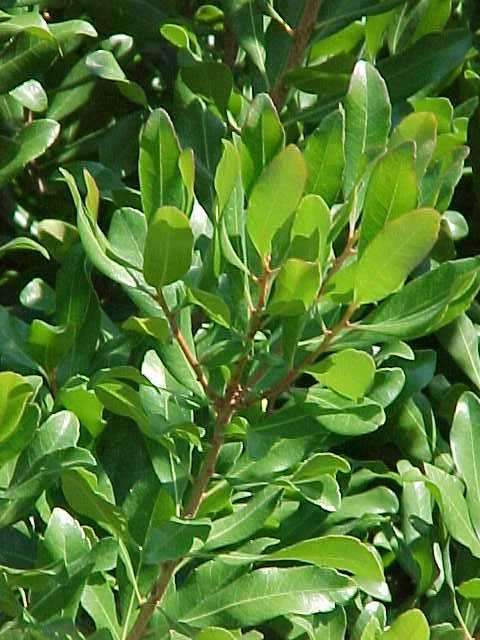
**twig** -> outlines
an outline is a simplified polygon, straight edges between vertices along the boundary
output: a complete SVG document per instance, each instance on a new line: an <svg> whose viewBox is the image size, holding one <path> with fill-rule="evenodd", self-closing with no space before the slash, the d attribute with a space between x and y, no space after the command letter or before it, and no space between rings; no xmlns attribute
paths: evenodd
<svg viewBox="0 0 480 640"><path fill-rule="evenodd" d="M215 402L219 399L218 395L211 389L206 376L201 365L192 351L179 327L176 316L169 308L161 290L158 290L156 298L169 324L172 333L187 361L195 373L198 381L207 396Z"/></svg>
<svg viewBox="0 0 480 640"><path fill-rule="evenodd" d="M302 63L305 53L307 47L315 26L322 0L306 0L303 14L294 30L293 41L285 67L279 75L275 84L271 92L271 96L274 103L278 110L282 108L288 93L285 82L288 72Z"/></svg>
<svg viewBox="0 0 480 640"><path fill-rule="evenodd" d="M327 284L340 269L348 258L356 253L355 245L359 235L358 231L354 231L349 234L347 242L342 252L335 260L332 266L329 270L324 279L317 295L317 303L323 295L325 291Z"/></svg>
<svg viewBox="0 0 480 640"><path fill-rule="evenodd" d="M233 400L228 404L224 401L218 413L213 436L209 452L196 479L193 484L193 490L189 501L183 513L183 518L194 518L202 502L210 481L214 474L217 461L224 439L224 430L231 420L235 410L235 404ZM137 620L127 636L127 640L141 640L156 609L161 602L168 588L171 579L184 558L182 558L162 563L160 575L146 601L141 607Z"/></svg>
<svg viewBox="0 0 480 640"><path fill-rule="evenodd" d="M314 351L307 356L299 366L292 368L284 378L274 386L267 390L259 397L246 399L243 406L249 406L261 399L269 399L269 407L273 407L278 397L290 387L298 378L302 374L305 367L314 362L321 355L326 351L338 335L348 326L353 315L358 307L355 303L351 303L347 308L344 314L340 320L332 329L325 333L324 338L317 350Z"/></svg>
<svg viewBox="0 0 480 640"><path fill-rule="evenodd" d="M251 315L247 332L245 352L238 362L235 370L232 376L227 392L227 396L234 394L242 394L240 387L241 379L249 360L251 348L253 344L255 336L262 324L262 317L266 304L270 289L272 276L272 271L270 267L270 261L271 257L267 256L264 261L262 274L257 280L257 284L259 288L259 295L257 303L253 309Z"/></svg>

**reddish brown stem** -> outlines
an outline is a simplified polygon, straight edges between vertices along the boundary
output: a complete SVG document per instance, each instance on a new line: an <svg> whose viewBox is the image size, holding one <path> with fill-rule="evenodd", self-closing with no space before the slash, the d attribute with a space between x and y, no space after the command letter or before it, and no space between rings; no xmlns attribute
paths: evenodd
<svg viewBox="0 0 480 640"><path fill-rule="evenodd" d="M213 436L208 454L194 483L192 493L183 514L184 518L194 518L202 502L210 481L214 473L219 454L224 440L224 431L231 419L235 410L235 406L232 401L229 405L225 404L219 411L216 422ZM128 636L128 640L141 640L144 636L150 621L156 609L161 602L168 588L170 581L183 558L163 563L159 577L146 601L141 607L138 617Z"/></svg>
<svg viewBox="0 0 480 640"><path fill-rule="evenodd" d="M206 376L201 365L192 351L179 327L175 314L171 312L162 293L159 289L157 296L157 300L169 324L172 333L187 361L195 373L198 381L207 396L215 402L219 399L216 393L210 387Z"/></svg>
<svg viewBox="0 0 480 640"><path fill-rule="evenodd" d="M297 26L294 30L292 46L291 46L286 64L283 70L280 74L271 92L272 99L278 110L282 108L288 94L288 89L285 82L288 72L301 64L305 55L305 52L314 29L322 0L306 0L304 11Z"/></svg>

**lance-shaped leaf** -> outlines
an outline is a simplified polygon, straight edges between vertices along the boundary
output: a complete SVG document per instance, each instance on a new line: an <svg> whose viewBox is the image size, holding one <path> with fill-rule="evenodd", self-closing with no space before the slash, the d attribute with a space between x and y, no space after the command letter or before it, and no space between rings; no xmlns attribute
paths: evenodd
<svg viewBox="0 0 480 640"><path fill-rule="evenodd" d="M419 209L403 215L385 225L365 250L358 262L355 277L355 300L358 304L362 304L379 301L395 291L400 287L411 272L428 254L433 247L437 238L440 226L440 216L434 209Z"/></svg>
<svg viewBox="0 0 480 640"><path fill-rule="evenodd" d="M374 597L384 600L390 600L389 590L386 582L381 561L376 553L365 544L353 537L337 535L330 535L303 541L270 554L269 558L273 560L295 560L313 564L320 567L326 567L349 572L359 587Z"/></svg>
<svg viewBox="0 0 480 640"><path fill-rule="evenodd" d="M355 185L360 174L374 154L382 153L386 146L387 138L391 124L391 107L387 89L384 81L376 69L366 61L359 61L354 69L345 102L346 129L345 134L345 154L344 195L348 196Z"/></svg>
<svg viewBox="0 0 480 640"><path fill-rule="evenodd" d="M333 204L341 188L343 171L345 163L344 154L344 111L337 110L324 118L320 124L307 139L304 155L308 170L308 176L306 190L309 193L320 195L329 205Z"/></svg>
<svg viewBox="0 0 480 640"><path fill-rule="evenodd" d="M450 436L451 448L456 467L466 486L466 497L471 519L478 537L480 533L480 401L473 393L467 392L462 395L457 404Z"/></svg>
<svg viewBox="0 0 480 640"><path fill-rule="evenodd" d="M355 594L356 588L353 581L331 570L314 567L299 567L286 569L272 568L259 569L236 580L216 593L194 606L180 621L195 627L202 627L217 625L228 628L236 628L255 625L278 616L293 613L306 615L314 613L332 611L336 604L344 604Z"/></svg>
<svg viewBox="0 0 480 640"><path fill-rule="evenodd" d="M275 157L262 173L255 185L250 196L247 214L247 230L254 245L260 255L265 256L270 253L274 236L287 221L296 209L304 190L306 178L306 167L302 156L297 147L290 145Z"/></svg>
<svg viewBox="0 0 480 640"><path fill-rule="evenodd" d="M171 205L182 208L184 204L184 189L181 173L179 168L180 146L172 123L167 113L162 109L157 109L151 113L141 136L139 160L139 173L142 201L144 211L148 218L153 215L160 206Z"/></svg>
<svg viewBox="0 0 480 640"><path fill-rule="evenodd" d="M145 280L154 287L159 288L176 281L183 277L191 265L194 240L193 233L187 216L174 206L159 208L152 217L148 228L144 254L144 272Z"/></svg>
<svg viewBox="0 0 480 640"><path fill-rule="evenodd" d="M455 477L438 468L425 462L425 470L427 478L430 481L428 485L439 505L443 517L444 523L450 534L453 538L468 548L473 555L480 558L480 542L473 528L466 500L463 494L463 487L461 482Z"/></svg>
<svg viewBox="0 0 480 640"><path fill-rule="evenodd" d="M285 143L285 133L275 107L269 95L263 93L256 96L250 106L242 132L242 143L240 147L240 152L243 182L246 191L249 191L264 169L283 148Z"/></svg>
<svg viewBox="0 0 480 640"><path fill-rule="evenodd" d="M388 152L378 160L371 174L365 198L359 246L360 255L365 248L376 236L386 223L414 209L417 204L417 180L415 168L415 147L413 142L407 142Z"/></svg>

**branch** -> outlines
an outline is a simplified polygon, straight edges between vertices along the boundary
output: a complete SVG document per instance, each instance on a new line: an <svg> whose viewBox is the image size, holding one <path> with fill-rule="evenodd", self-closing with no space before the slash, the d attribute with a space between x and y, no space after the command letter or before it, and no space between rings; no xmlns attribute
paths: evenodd
<svg viewBox="0 0 480 640"><path fill-rule="evenodd" d="M168 306L161 290L158 290L156 298L169 324L171 331L187 361L195 373L198 381L208 398L215 402L219 399L216 393L211 389L206 376L200 364L195 355L192 351L179 327L175 314L171 312Z"/></svg>
<svg viewBox="0 0 480 640"><path fill-rule="evenodd" d="M317 360L329 347L338 335L346 328L350 325L350 321L358 306L352 302L347 308L344 314L338 323L330 330L324 334L324 338L317 350L309 354L298 367L293 367L282 380L258 397L246 401L243 406L249 406L260 399L268 399L271 408L280 394L286 391L298 378L303 372L304 368Z"/></svg>
<svg viewBox="0 0 480 640"><path fill-rule="evenodd" d="M286 64L283 70L280 74L271 92L271 96L274 103L278 110L282 108L288 93L285 83L286 76L290 70L297 67L302 63L305 53L307 47L315 26L322 0L305 0L305 8L302 16L294 31L293 37L293 41Z"/></svg>
<svg viewBox="0 0 480 640"><path fill-rule="evenodd" d="M264 261L263 270L262 274L257 281L259 288L259 295L257 303L252 312L246 337L246 347L245 352L238 362L234 373L228 386L226 397L237 402L241 401L242 390L240 386L242 377L249 360L250 350L253 344L255 336L262 324L262 317L266 304L270 289L272 275L272 271L270 267L270 261L271 257L267 256Z"/></svg>
<svg viewBox="0 0 480 640"><path fill-rule="evenodd" d="M346 260L356 252L355 245L359 236L358 230L349 234L348 239L343 251L336 259L326 275L317 295L317 303L324 293L326 288L326 286L331 279L341 268Z"/></svg>
<svg viewBox="0 0 480 640"><path fill-rule="evenodd" d="M219 454L224 440L224 430L231 420L235 410L235 402L233 401L228 404L224 401L223 407L219 410L209 452L193 485L193 490L189 501L183 513L183 518L194 518L202 502L210 481L214 473ZM170 581L183 558L162 563L160 575L146 601L141 607L137 620L128 635L127 640L141 640L144 636L150 620L161 602L168 588Z"/></svg>

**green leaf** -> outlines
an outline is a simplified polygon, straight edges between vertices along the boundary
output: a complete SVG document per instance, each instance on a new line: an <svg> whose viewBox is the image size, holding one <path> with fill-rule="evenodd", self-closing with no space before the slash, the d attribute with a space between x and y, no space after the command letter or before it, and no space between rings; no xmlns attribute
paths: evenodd
<svg viewBox="0 0 480 640"><path fill-rule="evenodd" d="M118 262L107 255L108 242L96 222L86 210L82 201L78 188L72 175L63 169L59 170L67 183L77 210L77 224L78 230L84 249L92 263L96 267L103 273L115 281L125 285L135 287L138 283L129 270Z"/></svg>
<svg viewBox="0 0 480 640"><path fill-rule="evenodd" d="M187 298L189 302L202 308L211 319L218 324L227 328L230 328L231 322L231 315L230 310L222 298L214 294L195 288L189 288L187 294Z"/></svg>
<svg viewBox="0 0 480 640"><path fill-rule="evenodd" d="M314 377L322 384L343 395L355 400L365 396L372 384L375 376L375 363L372 357L365 352L352 349L347 349L331 355L317 363L306 368L305 371Z"/></svg>
<svg viewBox="0 0 480 640"><path fill-rule="evenodd" d="M2 390L2 394L0 397L0 423L1 427L0 436L0 444L10 437L18 426L24 412L29 401L33 395L33 389L21 375L11 372L0 372L0 386Z"/></svg>
<svg viewBox="0 0 480 640"><path fill-rule="evenodd" d="M9 180L22 170L26 165L45 153L48 148L52 146L59 134L60 130L59 124L53 120L48 120L38 120L24 127L13 137L12 144L12 153L7 155L4 163L0 158L0 186L2 186Z"/></svg>
<svg viewBox="0 0 480 640"><path fill-rule="evenodd" d="M104 496L100 494L97 488L97 479L94 474L85 470L76 470L67 472L62 475L62 489L68 503L76 512L89 518L103 528L115 535L121 538L127 537L127 522L124 514L120 509L110 502L106 500Z"/></svg>
<svg viewBox="0 0 480 640"><path fill-rule="evenodd" d="M143 318L134 316L130 316L127 320L123 322L122 327L124 330L129 331L143 335L152 337L161 342L165 342L168 338L170 334L169 326L167 322L164 318L158 317Z"/></svg>
<svg viewBox="0 0 480 640"><path fill-rule="evenodd" d="M470 31L462 29L451 29L440 33L430 34L422 38L412 46L392 56L386 58L379 63L379 71L385 79L392 102L408 98L423 88L430 88L442 81L459 66L463 64L465 58L472 45L472 35Z"/></svg>
<svg viewBox="0 0 480 640"><path fill-rule="evenodd" d="M26 108L36 112L42 112L47 110L48 106L48 97L46 91L37 80L32 79L26 81L11 91L10 94Z"/></svg>
<svg viewBox="0 0 480 640"><path fill-rule="evenodd" d="M195 640L235 640L235 636L227 630L216 627L209 627L201 631L195 636Z"/></svg>
<svg viewBox="0 0 480 640"><path fill-rule="evenodd" d="M160 31L161 35L171 44L176 47L180 49L188 49L190 43L188 33L181 25L167 23L161 26Z"/></svg>
<svg viewBox="0 0 480 640"><path fill-rule="evenodd" d="M11 251L24 250L30 251L34 251L39 253L48 260L49 258L49 254L47 250L40 244L34 240L30 238L26 237L18 237L0 246L0 257Z"/></svg>
<svg viewBox="0 0 480 640"><path fill-rule="evenodd" d="M306 187L306 192L320 195L330 206L334 203L342 185L342 177L345 163L344 154L344 115L342 111L338 110L324 118L320 124L307 139L304 156L308 172Z"/></svg>
<svg viewBox="0 0 480 640"><path fill-rule="evenodd" d="M158 289L182 278L191 266L194 238L187 216L175 207L162 207L152 215L148 229L145 246L144 257L144 275L147 282Z"/></svg>
<svg viewBox="0 0 480 640"><path fill-rule="evenodd" d="M460 368L476 386L480 390L480 360L478 339L478 335L474 325L466 314L462 314L453 323L449 324L440 330L437 334L439 341Z"/></svg>
<svg viewBox="0 0 480 640"><path fill-rule="evenodd" d="M81 601L82 606L94 621L98 630L103 629L108 629L115 640L120 640L121 636L120 634L121 630L118 622L114 595L111 586L106 581L99 584L87 584L83 591Z"/></svg>
<svg viewBox="0 0 480 640"><path fill-rule="evenodd" d="M206 540L210 532L211 524L209 520L202 519L188 520L181 520L173 517L170 521L153 526L149 531L149 535L145 543L144 558L145 563L150 564L157 565L162 562L179 559L188 554L194 545L196 540L203 542Z"/></svg>
<svg viewBox="0 0 480 640"><path fill-rule="evenodd" d="M0 94L6 93L38 74L47 70L50 65L59 54L58 42L49 31L43 28L33 26L21 31L2 52L2 59L0 63Z"/></svg>
<svg viewBox="0 0 480 640"><path fill-rule="evenodd" d="M458 479L442 470L425 462L425 472L427 477L430 482L428 486L432 491L436 501L439 505L443 518L444 523L451 536L456 540L468 548L475 557L480 557L480 542L476 535L472 525L468 509L467 503L463 495L463 485Z"/></svg>
<svg viewBox="0 0 480 640"><path fill-rule="evenodd" d="M372 172L366 192L359 245L360 256L370 242L375 238L387 222L394 220L403 214L413 210L417 204L417 180L415 168L415 145L411 142L407 142L394 148L379 159Z"/></svg>
<svg viewBox="0 0 480 640"><path fill-rule="evenodd" d="M243 184L248 193L261 174L264 169L283 148L285 143L285 133L276 109L269 95L262 93L255 96L248 110L245 123L242 129L240 152Z"/></svg>
<svg viewBox="0 0 480 640"><path fill-rule="evenodd" d="M96 396L95 391L87 388L88 379L81 376L75 376L69 380L67 384L62 387L58 395L58 402L62 404L68 410L74 412L80 421L87 429L93 437L97 437L103 430L107 423L103 419L103 406Z"/></svg>
<svg viewBox="0 0 480 640"><path fill-rule="evenodd" d="M12 483L7 489L2 492L2 497L12 500L20 500L32 498L36 498L49 486L56 481L63 474L72 469L79 469L83 467L93 467L96 463L95 458L85 449L77 447L67 447L55 451L39 458L32 466L25 469L15 477Z"/></svg>
<svg viewBox="0 0 480 640"><path fill-rule="evenodd" d="M255 65L261 72L265 73L265 59L266 57L263 28L263 16L256 6L253 0L242 0L239 2L229 2L234 8L233 12L229 12L229 17L235 34L240 45L247 53Z"/></svg>
<svg viewBox="0 0 480 640"><path fill-rule="evenodd" d="M331 223L331 219L330 212L326 203L320 196L311 194L304 197L301 201L295 215L291 230L291 242L288 253L289 257L293 258L297 258L309 261L319 261L322 266L328 254L329 247L328 239Z"/></svg>
<svg viewBox="0 0 480 640"><path fill-rule="evenodd" d="M316 567L301 567L284 569L272 568L260 569L238 579L192 608L180 621L195 627L204 627L216 625L228 628L234 628L257 625L266 620L289 613L308 614L333 610L336 604L346 603L355 593L355 586L351 580L327 569L320 569Z"/></svg>
<svg viewBox="0 0 480 640"><path fill-rule="evenodd" d="M410 640L429 640L430 636L430 629L425 615L419 609L413 609L400 615L381 637L382 640L405 640L407 637Z"/></svg>
<svg viewBox="0 0 480 640"><path fill-rule="evenodd" d="M273 238L294 212L303 193L306 180L306 168L301 154L297 147L291 145L276 156L264 170L255 185L250 196L247 214L247 229L254 246L263 258L271 252Z"/></svg>
<svg viewBox="0 0 480 640"><path fill-rule="evenodd" d="M303 541L292 546L284 548L270 554L268 559L277 560L293 560L349 572L359 588L376 598L384 600L390 600L390 593L386 583L382 564L377 554L365 544L355 538L347 536L328 535L321 537Z"/></svg>
<svg viewBox="0 0 480 640"><path fill-rule="evenodd" d="M382 153L385 149L391 124L391 107L387 90L384 80L375 68L365 61L359 61L356 65L352 75L349 89L345 101L345 117L346 121L345 138L345 168L343 189L346 197L351 193L366 165L373 155Z"/></svg>
<svg viewBox="0 0 480 640"><path fill-rule="evenodd" d="M477 272L478 266L477 259L466 259L445 263L408 283L397 293L380 305L359 324L359 328L388 336L394 336L405 339L414 338L439 328L453 319L469 306L479 287ZM458 303L466 298L462 304Z"/></svg>
<svg viewBox="0 0 480 640"><path fill-rule="evenodd" d="M480 401L472 392L466 392L460 397L456 407L450 435L450 441L453 458L459 474L464 480L466 487L466 498L472 522L478 537L480 530L480 435L477 427L480 416Z"/></svg>
<svg viewBox="0 0 480 640"><path fill-rule="evenodd" d="M157 109L151 113L143 130L140 142L139 167L139 174L142 202L144 211L147 217L151 217L160 207L171 205L182 209L184 205L184 189L181 173L178 165L181 151L177 136L169 116L163 109Z"/></svg>
<svg viewBox="0 0 480 640"><path fill-rule="evenodd" d="M222 63L207 61L183 67L181 74L182 79L191 91L204 97L213 102L219 110L221 114L225 115L233 86L233 80L232 73L229 67Z"/></svg>
<svg viewBox="0 0 480 640"><path fill-rule="evenodd" d="M31 325L27 343L28 349L34 359L48 372L54 370L66 355L72 344L74 337L72 327L64 326L52 326L41 320L34 320Z"/></svg>
<svg viewBox="0 0 480 640"><path fill-rule="evenodd" d="M237 543L242 540L250 538L256 531L262 527L265 521L273 512L279 500L281 494L281 490L275 487L269 487L258 493L244 505L238 507L236 511L232 514L216 520L213 522L210 534L205 545L205 549L211 550Z"/></svg>
<svg viewBox="0 0 480 640"><path fill-rule="evenodd" d="M464 597L468 599L475 600L480 599L480 578L474 578L464 582L457 587L458 592Z"/></svg>
<svg viewBox="0 0 480 640"><path fill-rule="evenodd" d="M432 209L419 209L405 214L386 224L365 250L358 262L355 279L355 301L359 304L364 304L381 300L398 289L403 283L410 273L428 254L435 243L439 231L440 221L439 213ZM402 242L397 241L402 237Z"/></svg>
<svg viewBox="0 0 480 640"><path fill-rule="evenodd" d="M133 102L143 106L148 106L147 98L142 87L136 83L129 80L128 79L114 56L110 51L102 50L98 50L88 55L85 60L85 64L91 73L96 76L106 80L115 81L122 94Z"/></svg>
<svg viewBox="0 0 480 640"><path fill-rule="evenodd" d="M299 315L305 312L313 303L319 290L320 284L320 269L318 264L313 262L309 262L296 258L290 258L284 262L276 279L275 291L271 301L268 307L268 312L273 315L292 316Z"/></svg>
<svg viewBox="0 0 480 640"><path fill-rule="evenodd" d="M404 118L395 129L392 134L389 145L391 149L408 141L413 141L415 144L415 163L418 181L422 179L432 158L437 142L437 121L433 113L413 113Z"/></svg>
<svg viewBox="0 0 480 640"><path fill-rule="evenodd" d="M237 150L231 142L223 140L223 153L215 173L215 190L217 195L218 217L221 216L229 201L236 184L240 170L240 158Z"/></svg>

